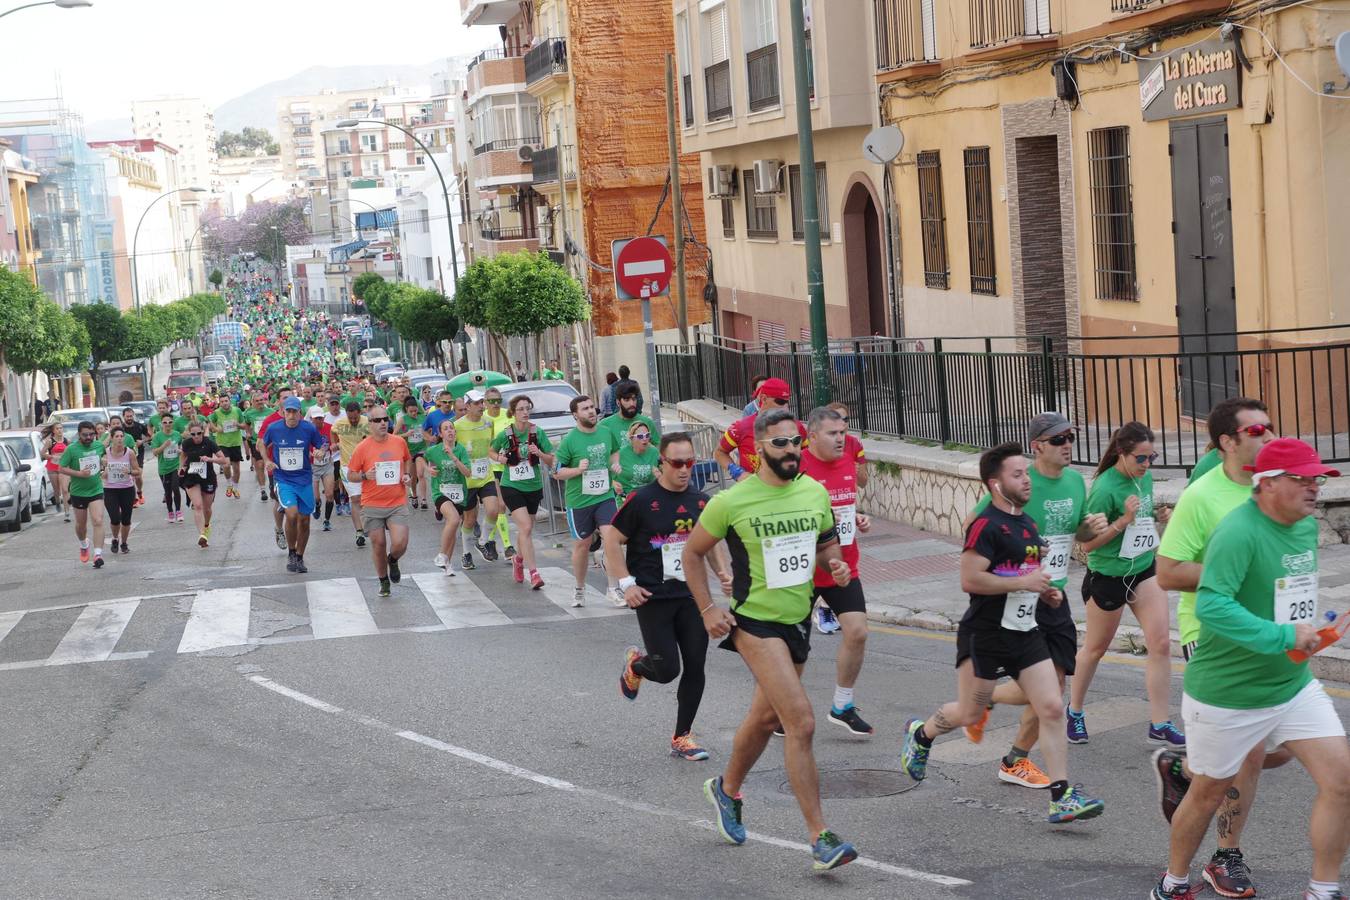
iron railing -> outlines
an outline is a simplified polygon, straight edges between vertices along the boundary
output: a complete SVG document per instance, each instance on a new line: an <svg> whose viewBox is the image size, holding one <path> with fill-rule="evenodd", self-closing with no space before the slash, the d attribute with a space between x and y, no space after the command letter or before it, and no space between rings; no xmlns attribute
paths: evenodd
<svg viewBox="0 0 1350 900"><path fill-rule="evenodd" d="M746 58L749 110L753 112L776 107L780 101L777 43L747 53Z"/></svg>
<svg viewBox="0 0 1350 900"><path fill-rule="evenodd" d="M561 177L569 180L577 177L571 145L563 145L561 154L557 146L543 148L535 152L532 161L532 184L537 185L558 182Z"/></svg>
<svg viewBox="0 0 1350 900"><path fill-rule="evenodd" d="M1046 36L1052 33L1048 4L1045 8L1031 2L1029 10L1027 0L969 0L970 42L971 49L981 49L1024 38Z"/></svg>
<svg viewBox="0 0 1350 900"><path fill-rule="evenodd" d="M567 44L564 38L547 38L526 53L524 63L526 85L532 85L553 75L566 73L568 69Z"/></svg>
<svg viewBox="0 0 1350 900"><path fill-rule="evenodd" d="M475 146L473 151L476 156L489 152L515 149L525 145L534 145L540 142L539 136L516 138L489 141Z"/></svg>
<svg viewBox="0 0 1350 900"><path fill-rule="evenodd" d="M1135 12L1149 7L1163 4L1167 0L1111 0L1111 11L1114 13L1126 13Z"/></svg>
<svg viewBox="0 0 1350 900"><path fill-rule="evenodd" d="M527 225L503 227L490 227L481 223L479 230L483 239L494 241L526 240L537 239L539 235L536 225Z"/></svg>
<svg viewBox="0 0 1350 900"><path fill-rule="evenodd" d="M704 68L705 94L705 114L708 121L714 121L730 117L733 110L729 59Z"/></svg>
<svg viewBox="0 0 1350 900"><path fill-rule="evenodd" d="M918 62L926 61L935 56L935 40L925 38L920 0L873 0L876 48L876 67L878 71L887 71Z"/></svg>
<svg viewBox="0 0 1350 900"><path fill-rule="evenodd" d="M984 449L1005 441L1024 441L1026 423L1039 412L1058 409L1076 425L1075 464L1096 465L1117 428L1130 421L1143 421L1155 431L1156 467L1189 470L1208 447L1209 437L1203 416L1222 398L1245 395L1265 401L1277 433L1312 442L1327 462L1350 462L1350 325L1198 336L1071 338L1036 337L902 339L863 337L830 341L830 396L849 405L856 430L872 434ZM812 393L812 352L808 341L747 342L706 337L691 346L657 345L661 397L667 403L706 398L739 410L748 402L750 379L759 374L782 378L791 386L795 413L806 418ZM1236 350L1179 351L1220 337Z"/></svg>
<svg viewBox="0 0 1350 900"><path fill-rule="evenodd" d="M520 57L522 55L516 47L509 50L501 47L486 49L475 56L467 65L466 70L470 71L475 68L481 63L486 61L507 59Z"/></svg>

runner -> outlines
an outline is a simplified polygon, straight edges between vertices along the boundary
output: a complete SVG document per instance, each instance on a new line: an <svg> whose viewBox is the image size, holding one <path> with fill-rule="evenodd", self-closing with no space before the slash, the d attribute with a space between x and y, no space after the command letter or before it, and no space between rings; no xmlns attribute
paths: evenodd
<svg viewBox="0 0 1350 900"><path fill-rule="evenodd" d="M466 450L456 444L456 424L447 420L441 423L441 440L426 452L427 471L437 511L444 521L439 551L434 560L435 565L445 570L448 576L455 576L453 561L456 539L470 492L467 482L472 473L471 461Z"/></svg>
<svg viewBox="0 0 1350 900"><path fill-rule="evenodd" d="M666 685L678 677L676 724L670 747L670 755L695 762L709 758L692 734L692 725L703 695L708 635L684 577L682 557L685 542L709 500L705 494L688 488L696 458L690 435L680 432L664 436L658 452L660 464L657 480L630 492L615 517L604 544L607 569L615 573L627 605L635 610L646 653L629 646L620 679L620 691L628 700L635 700L643 678ZM727 597L731 594L732 580L728 562L717 553L713 565ZM631 426L637 431L648 427L640 423Z"/></svg>
<svg viewBox="0 0 1350 900"><path fill-rule="evenodd" d="M320 519L319 498L323 496L322 530L329 533L332 529L331 518L335 504L335 485L331 427L326 423L324 410L321 405L316 404L310 408L310 421L319 432L324 441L323 445L312 450L315 502L312 516L315 521Z"/></svg>
<svg viewBox="0 0 1350 900"><path fill-rule="evenodd" d="M766 378L760 385L754 401L758 404L756 412L748 414L731 425L724 434L714 452L714 457L721 469L732 470L733 462L740 467L740 473L732 476L737 481L747 478L755 473L759 464L754 424L760 412L776 409L784 409L789 406L791 394L787 382L777 378ZM798 422L800 437L806 438L806 428ZM738 459L733 461L731 455L735 451Z"/></svg>
<svg viewBox="0 0 1350 900"><path fill-rule="evenodd" d="M134 484L136 491L135 506L144 506L143 485L141 470L144 465L145 446L148 441L150 433L146 425L137 420L135 408L125 407L122 412L123 428L127 436L128 446L132 446L136 455L137 463L137 470L134 474Z"/></svg>
<svg viewBox="0 0 1350 900"><path fill-rule="evenodd" d="M94 561L94 569L103 567L104 487L101 475L101 460L106 452L104 445L95 439L96 431L93 423L82 421L77 425L77 440L64 448L58 462L60 473L68 479L69 506L74 510L76 534L80 549L79 556L82 563L89 562L90 542L87 538L87 526L92 525Z"/></svg>
<svg viewBox="0 0 1350 900"><path fill-rule="evenodd" d="M423 428L428 444L432 444L439 440L440 427L441 421L453 420L455 416L455 401L449 390L443 390L437 393L436 402L436 408L428 413L423 422Z"/></svg>
<svg viewBox="0 0 1350 900"><path fill-rule="evenodd" d="M1254 465L1258 452L1275 437L1265 405L1259 400L1242 397L1223 400L1210 411L1206 421L1221 464L1190 483L1177 502L1160 545L1156 561L1160 588L1182 591L1176 615L1184 659L1191 659L1202 631L1195 613L1196 593L1202 575L1205 550L1220 521L1252 496L1252 475L1246 467ZM1286 763L1291 757L1285 748L1267 755L1263 746L1256 746L1247 757L1222 802L1216 833L1218 848L1202 870L1202 876L1222 897L1241 898L1257 896L1251 873L1240 848L1240 838L1249 816L1261 770ZM1164 815L1169 821L1188 778L1184 755L1165 748L1154 753L1160 786L1165 787Z"/></svg>
<svg viewBox="0 0 1350 900"><path fill-rule="evenodd" d="M245 420L239 410L233 407L230 396L226 394L220 398L220 403L207 419L213 439L227 459L227 463L222 467L227 483L225 494L228 498L240 499L241 495L238 490L240 475L240 464L242 460L242 427Z"/></svg>
<svg viewBox="0 0 1350 900"><path fill-rule="evenodd" d="M135 451L127 442L125 426L110 430L108 447L103 459L104 501L111 533L110 553L129 553L127 542L131 529L131 518L137 500L136 483L140 470Z"/></svg>
<svg viewBox="0 0 1350 900"><path fill-rule="evenodd" d="M403 438L407 444L413 460L413 465L410 471L413 508L417 507L420 497L420 505L422 509L428 508L427 502L428 492L427 486L426 463L423 458L427 445L424 425L426 416L416 399L409 397L403 402L394 433Z"/></svg>
<svg viewBox="0 0 1350 900"><path fill-rule="evenodd" d="M1087 615L1086 633L1076 658L1066 725L1070 743L1087 744L1089 736L1082 710L1085 698L1100 660L1114 640L1126 603L1141 627L1147 652L1144 677L1150 706L1150 724L1147 735L1149 743L1185 746L1185 736L1175 727L1169 715L1170 651L1170 615L1167 596L1157 582L1154 560L1159 540L1154 516L1151 465L1158 455L1153 451L1154 433L1144 424L1131 421L1116 431L1102 456L1084 508L1090 513L1103 513L1111 524L1105 532L1081 545L1088 554L1088 569L1082 589Z"/></svg>
<svg viewBox="0 0 1350 900"><path fill-rule="evenodd" d="M1350 838L1350 744L1332 702L1310 670L1308 661L1294 662L1286 653L1296 649L1311 654L1320 649L1318 601L1318 524L1313 517L1322 483L1341 473L1322 464L1315 449L1299 440L1282 437L1262 447L1249 471L1254 471L1252 496L1219 522L1206 548L1195 608L1201 627L1199 641L1185 669L1182 711L1188 727L1188 760L1194 777L1172 817L1168 868L1150 895L1155 900L1192 900L1198 892L1189 885L1189 867L1213 817L1249 755L1256 747L1271 751L1284 743L1318 786L1308 821L1314 865L1304 900L1342 900L1338 877Z"/></svg>
<svg viewBox="0 0 1350 900"><path fill-rule="evenodd" d="M190 424L181 446L180 465L181 482L190 499L196 525L199 532L198 545L203 549L208 547L210 538L213 502L218 483L215 466L224 464L229 460L212 439L206 437L206 423L198 418Z"/></svg>
<svg viewBox="0 0 1350 900"><path fill-rule="evenodd" d="M1072 423L1059 412L1046 412L1034 417L1028 428L1027 444L1032 450L1034 462L1030 469L1031 497L1025 512L1032 519L1047 548L1042 567L1050 574L1052 587L1067 597L1068 569L1074 541L1088 541L1108 528L1105 515L1085 512L1087 490L1082 475L1070 467L1075 437ZM979 722L964 729L968 739L977 744L983 740L984 729L994 704L1024 706L1018 731L1008 752L999 763L998 780L1036 789L1047 788L1051 779L1027 756L1039 739L1040 721L1016 682L999 683ZM1059 681L1061 698L1066 676L1074 675L1077 649L1077 631L1067 603L1054 606L1038 600L1035 620L1045 639ZM976 506L970 520L987 510L991 499L987 494Z"/></svg>
<svg viewBox="0 0 1350 900"><path fill-rule="evenodd" d="M846 433L843 456L854 461L854 475L857 489L861 490L866 486L869 476L866 454L861 441L850 433ZM816 630L823 634L838 633L841 629L840 623L829 606L818 598L814 611ZM837 401L828 404L827 408L839 413L846 429L849 421L849 410L846 404ZM763 378L759 377L755 381L762 382ZM734 469L732 477L737 477Z"/></svg>
<svg viewBox="0 0 1350 900"><path fill-rule="evenodd" d="M286 549L290 548L285 531L285 511L280 502L276 482L275 469L265 466L270 490L270 496L273 502L273 514L275 538L278 549ZM263 445L264 455L270 458L266 451L264 437L273 424L284 421L282 410L285 400L294 396L291 388L283 387L278 390L278 407L259 423L259 444Z"/></svg>
<svg viewBox="0 0 1350 900"><path fill-rule="evenodd" d="M738 728L724 773L705 782L703 793L716 810L718 831L729 843L745 843L741 790L744 780L765 749L777 722L785 728L784 759L787 774L809 832L815 869L822 872L855 860L858 852L827 828L821 806L817 769L812 748L815 722L811 705L800 679L809 651L812 577L817 565L827 567L839 587L849 583L849 569L841 554L827 490L812 479L798 477L802 439L791 411L771 410L755 420L756 459L764 461L754 476L718 493L708 503L686 543L681 563L707 633L725 649L739 653L757 683L748 713ZM718 606L710 596L705 558L722 539L727 539L732 561L733 597L730 609Z"/></svg>
<svg viewBox="0 0 1350 900"><path fill-rule="evenodd" d="M247 424L247 442L251 462L260 491L260 500L267 502L267 489L268 481L264 457L258 445L261 441L261 423L276 411L267 406L267 394L262 391L254 391L250 408L242 413Z"/></svg>
<svg viewBox="0 0 1350 900"><path fill-rule="evenodd" d="M511 417L503 407L501 390L495 387L489 387L485 393L485 415L493 424L493 441L511 426ZM504 557L509 560L513 560L517 554L510 538L508 513L504 501L498 505L499 511L495 522L496 533L504 548ZM492 468L494 478L498 486L498 496L501 500L500 486L504 467L499 463L494 461Z"/></svg>
<svg viewBox="0 0 1350 900"><path fill-rule="evenodd" d="M340 470L337 474L349 499L351 507L350 513L356 536L356 547L366 546L366 534L364 530L361 512L361 502L362 482L349 475L349 466L352 455L359 443L371 434L368 418L362 414L362 403L351 399L345 406L345 417L332 426L331 431L338 441Z"/></svg>
<svg viewBox="0 0 1350 900"><path fill-rule="evenodd" d="M406 550L408 538L407 486L411 479L409 472L412 461L406 442L400 437L389 434L390 417L387 408L375 407L369 416L370 436L361 441L352 456L348 470L349 476L360 482L365 521L369 530L376 573L380 582L379 597L391 596L391 584L402 580L398 562Z"/></svg>
<svg viewBox="0 0 1350 900"><path fill-rule="evenodd" d="M492 461L490 457L494 431L493 423L484 417L485 395L476 389L465 393L466 414L453 420L457 442L469 455L472 472L467 484L468 489L463 520L465 528L461 538L464 543L462 565L465 570L474 569L474 561L468 549L468 532L479 533L479 507L482 506L482 516L489 539L484 543L480 541L474 545L485 561L494 561L498 559L497 543L491 537L494 522L501 506L498 496L497 484L491 472Z"/></svg>
<svg viewBox="0 0 1350 900"><path fill-rule="evenodd" d="M51 482L54 501L57 508L63 510L64 521L71 522L68 489L69 478L62 473L59 463L62 454L66 448L62 425L58 422L44 427L42 431L43 458Z"/></svg>
<svg viewBox="0 0 1350 900"><path fill-rule="evenodd" d="M620 436L621 446L618 459L620 468L615 480L616 499L621 503L632 492L656 480L660 453L653 445L653 433L648 423L637 421L630 425L628 431Z"/></svg>
<svg viewBox="0 0 1350 900"><path fill-rule="evenodd" d="M865 597L858 571L860 554L856 535L870 531L870 518L857 512L857 458L846 452L847 424L835 409L823 407L811 411L807 425L810 439L801 456L800 471L820 483L828 491L843 560L849 567L850 579L846 585L838 586L830 569L817 567L814 579L815 593L834 615L843 633L843 641L837 655L834 697L827 721L847 729L854 735L870 736L875 730L861 716L854 702L854 688L863 663L867 634Z"/></svg>
<svg viewBox="0 0 1350 900"><path fill-rule="evenodd" d="M622 384L616 391L617 412L599 421L599 427L612 432L622 445L634 425L640 423L647 425L652 435L652 442L659 442L661 435L659 428L652 419L638 411L638 400L641 392L637 382L629 381Z"/></svg>
<svg viewBox="0 0 1350 900"><path fill-rule="evenodd" d="M1005 443L980 456L980 478L994 498L987 509L975 517L967 531L960 567L961 588L970 595L970 604L959 625L957 636L958 699L939 708L928 720L909 719L901 749L901 768L916 781L924 779L932 740L955 729L977 723L985 713L1000 676L1016 680L1038 716L1051 793L1048 821L1053 824L1093 818L1104 812L1103 801L1086 796L1080 784L1070 787L1067 771L1067 748L1063 722L1062 694L1045 636L1035 620L1039 600L1053 606L1067 602L1064 593L1052 586L1052 574L1042 563L1044 548L1034 520L1023 511L1033 491L1028 464L1019 443Z"/></svg>
<svg viewBox="0 0 1350 900"><path fill-rule="evenodd" d="M568 404L577 426L559 442L556 469L552 477L565 484L565 503L570 534L573 540L572 567L575 580L573 607L583 607L585 598L586 576L593 537L597 531L603 540L616 511L611 475L619 471L618 454L621 444L612 431L598 428L598 415L593 401L587 395L577 395ZM616 606L627 606L617 588L617 581L612 572L607 572L610 601Z"/></svg>
<svg viewBox="0 0 1350 900"><path fill-rule="evenodd" d="M282 402L283 420L268 425L262 437L268 472L275 478L279 506L284 509L284 525L288 554L287 572L303 574L308 571L303 559L310 533L310 517L314 508L312 450L324 445L322 436L312 423L302 420L301 401L291 395Z"/></svg>
<svg viewBox="0 0 1350 900"><path fill-rule="evenodd" d="M183 522L181 485L179 477L179 463L182 435L173 430L174 417L167 413L160 417L160 428L151 440L152 453L157 459L158 472L163 490L167 516L167 522L171 524Z"/></svg>
<svg viewBox="0 0 1350 900"><path fill-rule="evenodd" d="M502 499L517 527L517 555L513 559L513 578L518 583L523 583L527 571L532 589L540 589L545 584L536 567L536 555L532 537L534 522L543 494L543 477L540 466L552 466L556 458L546 433L532 425L529 419L534 405L528 395L518 394L508 404L513 424L494 438L492 459L504 466L501 487Z"/></svg>

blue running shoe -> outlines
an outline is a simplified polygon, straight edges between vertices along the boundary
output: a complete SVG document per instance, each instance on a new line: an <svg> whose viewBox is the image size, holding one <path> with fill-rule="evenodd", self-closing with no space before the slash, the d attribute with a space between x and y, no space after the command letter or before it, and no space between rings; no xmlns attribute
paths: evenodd
<svg viewBox="0 0 1350 900"><path fill-rule="evenodd" d="M930 748L921 746L916 739L918 731L923 727L924 721L918 718L907 721L905 736L902 741L900 761L901 769L915 781L922 781L926 775L926 769Z"/></svg>
<svg viewBox="0 0 1350 900"><path fill-rule="evenodd" d="M858 855L856 850L850 843L842 841L831 831L826 830L821 833L816 841L812 846L812 853L814 861L813 867L816 872L827 871L846 864L856 859Z"/></svg>
<svg viewBox="0 0 1350 900"><path fill-rule="evenodd" d="M1186 746L1186 739L1184 734L1175 727L1170 720L1159 725L1150 725L1148 732L1148 741L1151 743L1183 748Z"/></svg>
<svg viewBox="0 0 1350 900"><path fill-rule="evenodd" d="M818 632L822 634L830 634L838 632L841 627L833 611L827 606L821 605L816 608L815 613L815 625Z"/></svg>
<svg viewBox="0 0 1350 900"><path fill-rule="evenodd" d="M1085 722L1085 717L1081 712L1076 714L1066 707L1066 719L1067 739L1069 744L1085 744L1089 742L1089 737Z"/></svg>
<svg viewBox="0 0 1350 900"><path fill-rule="evenodd" d="M1094 818L1102 814L1104 810L1104 801L1085 796L1082 784L1076 784L1068 789L1058 801L1054 800L1050 802L1048 821L1053 824L1058 824Z"/></svg>
<svg viewBox="0 0 1350 900"><path fill-rule="evenodd" d="M742 801L727 795L722 789L722 777L718 776L704 782L704 794L717 811L717 828L722 837L730 843L740 845L746 841L746 831L741 821Z"/></svg>

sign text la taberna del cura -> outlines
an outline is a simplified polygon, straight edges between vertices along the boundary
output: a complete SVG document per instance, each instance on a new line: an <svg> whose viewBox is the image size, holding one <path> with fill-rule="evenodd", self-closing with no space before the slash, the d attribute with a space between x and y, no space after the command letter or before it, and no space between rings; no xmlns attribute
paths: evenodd
<svg viewBox="0 0 1350 900"><path fill-rule="evenodd" d="M1155 121L1232 109L1241 106L1240 69L1236 51L1229 40L1217 39L1199 44L1185 51L1141 60L1139 64L1141 107L1145 121Z"/></svg>

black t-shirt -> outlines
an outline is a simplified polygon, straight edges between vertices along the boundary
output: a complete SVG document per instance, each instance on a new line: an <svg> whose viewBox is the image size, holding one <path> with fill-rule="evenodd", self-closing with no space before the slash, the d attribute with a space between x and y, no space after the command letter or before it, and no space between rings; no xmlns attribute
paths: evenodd
<svg viewBox="0 0 1350 900"><path fill-rule="evenodd" d="M190 464L216 455L219 450L214 440L209 437L204 437L199 445L192 438L184 436L181 443L181 456L180 469L190 477L193 477L189 469ZM202 480L211 481L215 479L214 463L206 462L206 474Z"/></svg>
<svg viewBox="0 0 1350 900"><path fill-rule="evenodd" d="M1027 514L1010 515L991 504L970 523L963 550L972 551L990 561L987 571L1001 576L1014 577L1040 566L1043 546L1035 522ZM1021 617L1022 623L1034 626L1037 598L1000 593L989 595L971 594L969 607L961 622L979 631L1001 631L1011 634L1030 628L1010 628L1009 623L1016 620L1016 607L1025 605L1026 616Z"/></svg>
<svg viewBox="0 0 1350 900"><path fill-rule="evenodd" d="M612 526L627 536L626 561L630 574L637 579L638 585L652 592L651 599L689 599L691 595L685 581L665 578L662 547L668 543L682 543L687 539L708 501L708 496L691 488L681 492L671 492L655 481L631 493L612 521Z"/></svg>

